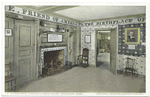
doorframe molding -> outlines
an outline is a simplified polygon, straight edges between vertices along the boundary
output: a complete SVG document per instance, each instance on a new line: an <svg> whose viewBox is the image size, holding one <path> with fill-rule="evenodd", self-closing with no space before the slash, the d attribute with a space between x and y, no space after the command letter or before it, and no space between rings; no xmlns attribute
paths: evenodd
<svg viewBox="0 0 150 97"><path fill-rule="evenodd" d="M98 32L97 31L110 31L111 34L112 29L116 29L117 30L117 36L116 36L117 37L117 44L118 44L118 26L114 28L97 28L95 30L96 35L95 35L95 63L97 68L97 34ZM117 49L116 49L116 52L118 52L118 45L116 46ZM116 63L117 63L117 54L116 54ZM116 68L116 75L117 75L117 68ZM112 56L110 55L110 56ZM117 64L116 64L117 65ZM117 66L116 67L117 67Z"/></svg>
<svg viewBox="0 0 150 97"><path fill-rule="evenodd" d="M13 22L14 26L14 34L13 32L14 36L14 42L13 40L14 48L14 54L15 52L14 57L14 64L19 63L16 61L18 60L17 55L18 54L19 54L18 48L15 48L20 44L15 44L20 42L16 42L20 40L16 39L19 38L15 36L18 36L16 34L18 29L19 30L16 25L18 24L22 24L21 25L25 23L25 24L29 24L33 26L34 28L33 27L34 32L33 30L34 34L34 37L33 35L34 39L31 43L32 44L33 42L33 47L32 45L33 49L32 47L34 55L33 57L34 63L33 61L34 65L33 64L34 68L33 72L34 72L31 79L29 80L33 80L36 79L38 74L38 70L36 70L38 67L36 63L36 58L37 54L36 53L37 51L36 44L37 46L36 41L36 35L38 32L37 33L38 29L37 31L38 25L37 27L38 23L37 21L33 22L35 21L28 21L21 20L13 19L14 23ZM20 86L20 85L24 84L20 82L17 84L18 89ZM17 65L16 69L17 67L17 73L19 72L19 65L17 64L16 67ZM20 81L19 76L21 76L17 74L17 75L15 76L19 79L16 81ZM24 23L21 22L23 21Z"/></svg>
<svg viewBox="0 0 150 97"><path fill-rule="evenodd" d="M95 53L96 59L95 57L96 67L98 67L97 64L97 35L98 31L110 31L112 30L109 28L97 28L99 29L95 29L96 34L95 37ZM111 32L109 32L109 33L110 33Z"/></svg>

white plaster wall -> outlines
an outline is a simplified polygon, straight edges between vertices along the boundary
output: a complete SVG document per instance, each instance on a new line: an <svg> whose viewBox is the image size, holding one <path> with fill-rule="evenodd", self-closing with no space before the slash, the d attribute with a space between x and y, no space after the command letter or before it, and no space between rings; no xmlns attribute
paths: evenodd
<svg viewBox="0 0 150 97"><path fill-rule="evenodd" d="M119 26L117 25L103 25L99 26L95 25L96 26L82 26L81 29L81 55L82 53L83 48L88 48L89 50L89 65L96 67L96 50L95 45L96 47L95 43L96 31L95 29L111 28L115 28ZM145 75L146 64L145 60L146 62L146 58L138 57L130 56L136 59L136 67L138 71L139 74L144 75ZM116 66L117 70L122 70L125 65L125 58L128 56L124 55L116 55L118 56L117 58L117 62ZM85 43L84 39L85 35L91 35L91 43ZM137 22L134 22L131 24L135 23ZM121 25L123 24L118 24ZM140 23L139 21L138 23Z"/></svg>
<svg viewBox="0 0 150 97"><path fill-rule="evenodd" d="M135 68L138 72L138 74L145 75L146 73L145 68L146 70L146 58L145 58L134 56L120 55L118 55L117 58L117 70L123 70L123 69L126 65L127 60L125 59L128 57L135 59Z"/></svg>
<svg viewBox="0 0 150 97"><path fill-rule="evenodd" d="M104 26L85 26L81 27L81 55L82 53L83 48L88 48L89 50L89 65L95 66L96 68L96 59L95 61L96 57L96 50L95 46L96 46L95 42L96 34L96 30L94 29L103 29L108 28L106 29L111 28L115 28L119 25L106 25L108 26L102 25ZM86 36L84 35L91 35L91 43L85 43L84 37Z"/></svg>

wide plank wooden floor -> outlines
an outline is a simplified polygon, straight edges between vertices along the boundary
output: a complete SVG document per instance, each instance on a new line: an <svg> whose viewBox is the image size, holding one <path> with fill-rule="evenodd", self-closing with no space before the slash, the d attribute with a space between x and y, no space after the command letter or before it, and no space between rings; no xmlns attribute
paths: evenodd
<svg viewBox="0 0 150 97"><path fill-rule="evenodd" d="M17 91L20 92L95 92L93 93L98 92L125 92L123 93L130 92L135 93L140 92L144 92L145 90L145 88L144 77L140 76L132 79L132 76L123 76L122 74L118 74L117 76L111 73L109 70L100 68L89 67L85 68L79 67L75 67L71 69L60 74L55 75L43 78L29 83Z"/></svg>

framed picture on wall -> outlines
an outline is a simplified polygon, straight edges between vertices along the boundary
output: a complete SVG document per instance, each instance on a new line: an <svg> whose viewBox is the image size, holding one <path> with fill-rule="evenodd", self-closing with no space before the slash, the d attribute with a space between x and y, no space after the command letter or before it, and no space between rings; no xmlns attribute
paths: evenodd
<svg viewBox="0 0 150 97"><path fill-rule="evenodd" d="M85 43L91 43L91 35L85 35Z"/></svg>
<svg viewBox="0 0 150 97"><path fill-rule="evenodd" d="M12 29L5 29L5 36L12 36Z"/></svg>
<svg viewBox="0 0 150 97"><path fill-rule="evenodd" d="M140 44L140 28L125 28L125 44L136 44L134 45Z"/></svg>

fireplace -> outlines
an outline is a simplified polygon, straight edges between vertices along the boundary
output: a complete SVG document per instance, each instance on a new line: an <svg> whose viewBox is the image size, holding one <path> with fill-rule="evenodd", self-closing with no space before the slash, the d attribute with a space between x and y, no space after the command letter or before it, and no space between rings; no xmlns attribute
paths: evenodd
<svg viewBox="0 0 150 97"><path fill-rule="evenodd" d="M43 71L42 70L44 69L42 69L46 64L48 67L49 68L58 68L56 67L65 65L66 59L66 47L56 47L52 48L42 48L41 51L41 75Z"/></svg>
<svg viewBox="0 0 150 97"><path fill-rule="evenodd" d="M63 66L64 60L64 50L55 50L57 51L52 51L44 52L44 65L47 64L51 67L55 67L59 65L62 66Z"/></svg>

